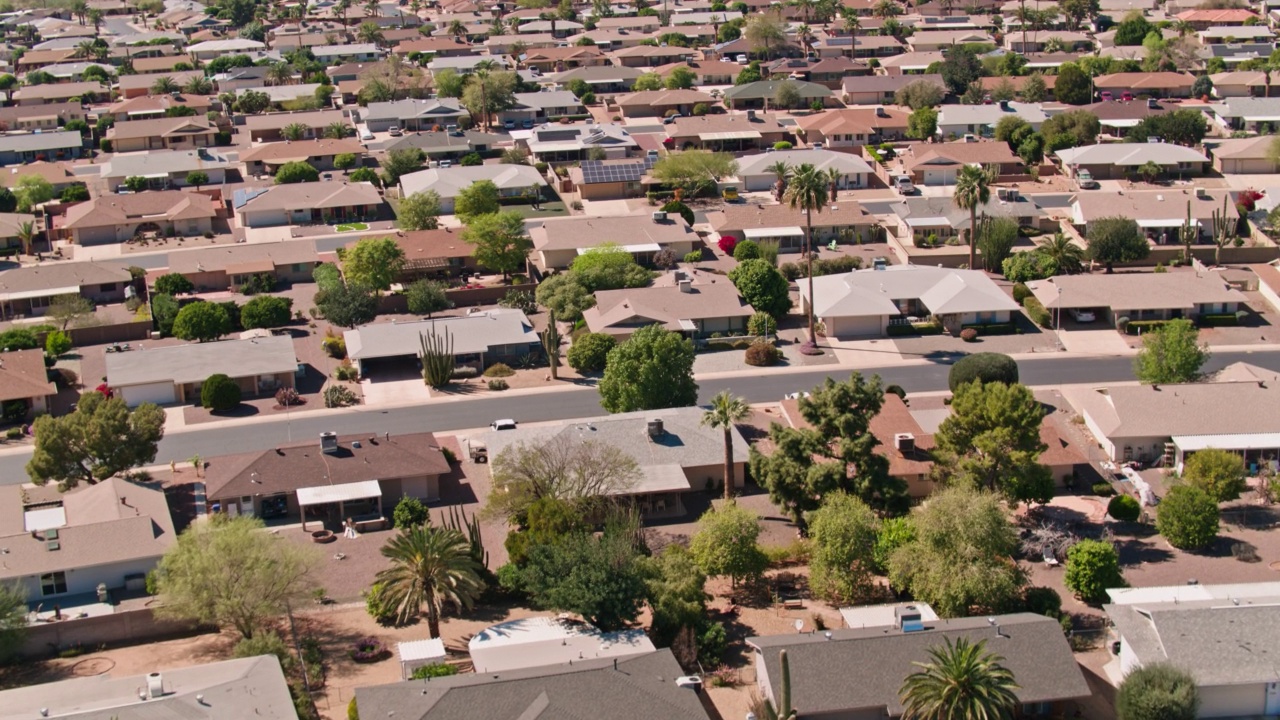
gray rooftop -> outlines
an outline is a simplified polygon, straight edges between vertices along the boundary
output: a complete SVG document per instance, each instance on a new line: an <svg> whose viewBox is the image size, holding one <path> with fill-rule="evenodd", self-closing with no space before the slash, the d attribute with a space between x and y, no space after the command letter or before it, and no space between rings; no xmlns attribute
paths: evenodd
<svg viewBox="0 0 1280 720"><path fill-rule="evenodd" d="M1061 150L1054 152L1063 164L1082 165L1140 166L1148 162L1154 162L1161 165L1173 165L1184 162L1190 163L1207 162L1208 158L1195 149L1169 143L1147 143L1099 144ZM1280 119L1280 103L1277 103L1277 118Z"/></svg>
<svg viewBox="0 0 1280 720"><path fill-rule="evenodd" d="M361 113L366 121L391 119L396 120L441 118L442 119L453 119L466 114L456 99L450 98L441 98L437 99L408 99L389 102L370 103Z"/></svg>
<svg viewBox="0 0 1280 720"><path fill-rule="evenodd" d="M143 152L116 154L100 166L101 178L112 178L164 176L187 173L197 170L226 169L231 163L224 157L216 153L203 150L151 150Z"/></svg>
<svg viewBox="0 0 1280 720"><path fill-rule="evenodd" d="M216 373L223 373L233 378L294 372L298 366L292 339L286 335L238 340L230 340L163 347L152 347L140 352L113 354L106 357L108 383L114 387L164 382L183 383L200 382Z"/></svg>
<svg viewBox="0 0 1280 720"><path fill-rule="evenodd" d="M444 335L447 331L452 338L454 355L489 352L491 348L502 346L532 345L538 343L539 339L530 322L522 311L511 309L495 309L460 317L443 317L418 321L373 323L346 331L344 335L349 357L356 360L396 357L418 357L421 353L420 336Z"/></svg>
<svg viewBox="0 0 1280 720"><path fill-rule="evenodd" d="M1218 600L1185 603L1163 602L1104 606L1118 633L1140 664L1168 662L1189 672L1201 686L1239 685L1280 681L1280 598L1238 600L1240 605Z"/></svg>
<svg viewBox="0 0 1280 720"><path fill-rule="evenodd" d="M967 125L995 126L1002 118L1013 116L1019 117L1033 126L1039 126L1049 117L1044 111L1040 103L1029 103L1010 102L1001 104L979 105L944 105L939 109L938 126Z"/></svg>
<svg viewBox="0 0 1280 720"><path fill-rule="evenodd" d="M1232 97L1210 106L1219 117L1230 119L1242 119L1248 121L1269 121L1274 122L1280 120L1280 98Z"/></svg>
<svg viewBox="0 0 1280 720"><path fill-rule="evenodd" d="M47 132L0 135L0 152L35 152L57 150L81 147L83 143L83 136L78 131L62 131L58 132Z"/></svg>
<svg viewBox="0 0 1280 720"><path fill-rule="evenodd" d="M1028 286L1046 308L1087 309L1106 307L1117 310L1189 309L1200 303L1243 303L1248 300L1242 292L1228 286L1218 272L1175 272L1171 273L1143 273L1099 274L1059 276L1040 281L1029 282Z"/></svg>

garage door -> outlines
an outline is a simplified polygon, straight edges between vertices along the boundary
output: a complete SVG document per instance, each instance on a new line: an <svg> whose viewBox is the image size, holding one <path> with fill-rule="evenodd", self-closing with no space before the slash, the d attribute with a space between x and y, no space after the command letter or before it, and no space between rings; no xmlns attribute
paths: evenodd
<svg viewBox="0 0 1280 720"><path fill-rule="evenodd" d="M881 319L878 315L869 317L852 317L832 318L827 321L828 333L842 339L849 338L857 338L878 337L882 334Z"/></svg>
<svg viewBox="0 0 1280 720"><path fill-rule="evenodd" d="M926 169L923 174L924 184L930 186L941 185L945 183L949 174L954 177L955 171L950 172L941 170L928 170Z"/></svg>
<svg viewBox="0 0 1280 720"><path fill-rule="evenodd" d="M119 389L127 404L131 407L146 403L153 403L162 405L175 403L175 385L171 382L164 382L131 386Z"/></svg>

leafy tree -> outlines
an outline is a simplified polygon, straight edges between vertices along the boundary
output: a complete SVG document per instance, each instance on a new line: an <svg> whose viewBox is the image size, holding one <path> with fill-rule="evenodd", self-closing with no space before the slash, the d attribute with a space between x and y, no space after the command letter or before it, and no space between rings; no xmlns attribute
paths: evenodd
<svg viewBox="0 0 1280 720"><path fill-rule="evenodd" d="M391 238L363 238L352 247L345 249L342 258L342 272L348 283L381 291L389 290L391 284L404 267L405 257L403 249Z"/></svg>
<svg viewBox="0 0 1280 720"><path fill-rule="evenodd" d="M1126 587L1121 571L1118 553L1112 543L1085 538L1068 549L1064 583L1081 601L1094 605L1098 605L1107 599L1107 589Z"/></svg>
<svg viewBox="0 0 1280 720"><path fill-rule="evenodd" d="M475 246L474 257L480 265L493 271L500 272L506 277L524 267L532 243L526 232L522 215L515 211L503 211L468 217L466 226L461 235L463 240ZM483 183L474 183L472 188Z"/></svg>
<svg viewBox="0 0 1280 720"><path fill-rule="evenodd" d="M356 285L347 284L330 290L318 292L315 299L316 305L322 315L331 323L338 326L350 328L370 322L376 317L378 302L376 297L370 289Z"/></svg>
<svg viewBox="0 0 1280 720"><path fill-rule="evenodd" d="M1073 110L1050 117L1041 125L1041 134L1046 138L1047 144L1057 149L1093 144L1101 131L1100 121L1096 115L1086 110Z"/></svg>
<svg viewBox="0 0 1280 720"><path fill-rule="evenodd" d="M504 546L508 552L509 562L517 566L523 566L528 558L528 552L532 547L555 543L575 533L588 532L591 528L583 516L585 503L548 496L543 496L534 501L517 517L518 529L508 533Z"/></svg>
<svg viewBox="0 0 1280 720"><path fill-rule="evenodd" d="M810 515L808 522L811 545L811 587L821 597L833 603L853 603L864 602L872 597L876 591L873 577L875 566L875 551L878 523L874 512L860 499L840 492L824 497L822 506Z"/></svg>
<svg viewBox="0 0 1280 720"><path fill-rule="evenodd" d="M961 45L950 47L940 69L942 79L952 94L962 95L970 85L978 80L982 74L982 65L973 50L967 46Z"/></svg>
<svg viewBox="0 0 1280 720"><path fill-rule="evenodd" d="M558 318L568 322L575 322L580 319L584 310L594 306L596 301L594 295L585 287L574 273L560 273L549 277L539 284L536 291L536 298L539 305L555 312ZM570 364L578 369L571 359L574 350L570 347ZM599 369L603 369L602 361Z"/></svg>
<svg viewBox="0 0 1280 720"><path fill-rule="evenodd" d="M457 529L422 525L416 525L402 530L381 548L381 553L391 565L377 573L377 582L382 584L382 597L395 608L398 622L403 625L425 609L429 638L440 637L440 618L446 604L451 604L459 610L469 609L484 590L484 583L481 578L482 568L473 556L468 539Z"/></svg>
<svg viewBox="0 0 1280 720"><path fill-rule="evenodd" d="M203 302L195 302L182 307L177 314L173 326L173 335L184 340L195 340L202 342L215 340L231 331L229 319L226 309L215 303Z"/></svg>
<svg viewBox="0 0 1280 720"><path fill-rule="evenodd" d="M208 174L202 171L194 171L187 174L186 178L186 182L191 185L195 186L198 191L202 185L203 186L209 183L209 178Z"/></svg>
<svg viewBox="0 0 1280 720"><path fill-rule="evenodd" d="M358 159L354 153L340 153L334 157L334 166L336 169L346 171L357 165ZM401 213L403 216L403 204L410 198L406 198L402 202ZM343 125L341 127L345 128L347 126ZM328 130L325 131L327 136ZM400 221L403 223L403 219Z"/></svg>
<svg viewBox="0 0 1280 720"><path fill-rule="evenodd" d="M157 445L163 434L165 416L163 410L152 404L143 404L131 413L122 398L107 399L101 393L91 392L81 396L75 412L57 418L47 415L38 417L33 424L33 434L36 439L34 454L25 469L35 484L42 485L52 480L58 482L60 487L73 488L81 481L93 484L125 471L154 461Z"/></svg>
<svg viewBox="0 0 1280 720"><path fill-rule="evenodd" d="M454 212L465 224L482 215L498 213L501 209L499 200L500 196L497 186L491 181L484 180L473 183L459 192L455 199L454 206Z"/></svg>
<svg viewBox="0 0 1280 720"><path fill-rule="evenodd" d="M0 187L0 212L7 213L15 212L17 208L17 201L12 191L5 187ZM78 183L72 187L84 187ZM86 191L86 200L87 198L87 189Z"/></svg>
<svg viewBox="0 0 1280 720"><path fill-rule="evenodd" d="M243 329L268 328L276 328L289 324L292 314L293 299L275 296L263 295L249 300L240 310L240 324Z"/></svg>
<svg viewBox="0 0 1280 720"><path fill-rule="evenodd" d="M391 150L382 160L382 166L385 177L385 184L389 186L396 184L402 176L421 169L424 159L424 155L421 150L415 149Z"/></svg>
<svg viewBox="0 0 1280 720"><path fill-rule="evenodd" d="M907 137L914 139L923 140L933 137L937 131L938 112L931 107L921 107L914 110L908 118Z"/></svg>
<svg viewBox="0 0 1280 720"><path fill-rule="evenodd" d="M179 273L168 273L157 278L154 288L155 292L174 296L184 294L190 293L194 291L194 284L185 276Z"/></svg>
<svg viewBox="0 0 1280 720"><path fill-rule="evenodd" d="M239 405L241 401L241 391L236 382L224 374L216 374L209 376L201 385L201 406L216 412L229 410Z"/></svg>
<svg viewBox="0 0 1280 720"><path fill-rule="evenodd" d="M1158 531L1173 547L1185 550L1195 550L1209 545L1216 539L1219 529L1219 510L1217 502L1207 493L1196 485L1176 485L1170 489L1158 507L1156 527Z"/></svg>
<svg viewBox="0 0 1280 720"><path fill-rule="evenodd" d="M634 332L630 338L610 351L603 377L598 386L603 407L610 413L627 412L689 406L696 404L698 387L693 377L694 348L691 341L658 325L650 325Z"/></svg>
<svg viewBox="0 0 1280 720"><path fill-rule="evenodd" d="M1101 10L1099 0L1062 0L1059 4L1059 8L1068 19L1072 27L1078 29L1085 20L1097 16Z"/></svg>
<svg viewBox="0 0 1280 720"><path fill-rule="evenodd" d="M670 90L687 89L693 88L697 81L697 76L691 69L681 66L676 66L668 75L665 82L665 88Z"/></svg>
<svg viewBox="0 0 1280 720"><path fill-rule="evenodd" d="M923 108L929 108L939 106L945 97L946 91L935 83L924 80L916 80L905 85L896 92L894 100L896 104L909 107L914 111Z"/></svg>
<svg viewBox="0 0 1280 720"><path fill-rule="evenodd" d="M402 229L411 231L420 230L434 230L439 227L438 218L441 213L440 197L435 191L416 192L401 200L398 209L398 224Z"/></svg>
<svg viewBox="0 0 1280 720"><path fill-rule="evenodd" d="M148 182L146 178L139 176L130 176L125 178L124 185L131 193L139 193L148 189ZM19 206L19 211L24 207L20 199ZM30 207L28 204L27 208L29 211Z"/></svg>
<svg viewBox="0 0 1280 720"><path fill-rule="evenodd" d="M1028 76L1022 87L1021 93L1022 101L1030 103L1035 103L1044 101L1047 95L1047 87L1043 73L1037 71Z"/></svg>
<svg viewBox="0 0 1280 720"><path fill-rule="evenodd" d="M350 182L367 182L377 187L382 187L382 181L373 169L361 167L351 172L349 175Z"/></svg>
<svg viewBox="0 0 1280 720"><path fill-rule="evenodd" d="M480 118L484 126L488 127L490 118L514 106L515 102L514 92L520 81L515 72L493 72L477 67L472 73L470 78L464 89L461 99L462 105L467 108L473 118Z"/></svg>
<svg viewBox="0 0 1280 720"><path fill-rule="evenodd" d="M765 312L777 320L784 318L791 311L793 302L790 296L789 283L779 270L766 260L760 259L750 259L740 263L730 271L729 278L737 290L750 305L758 311Z"/></svg>
<svg viewBox="0 0 1280 720"><path fill-rule="evenodd" d="M1212 94L1214 87L1213 82L1208 75L1203 75L1196 78L1192 85L1191 92L1192 97L1207 97Z"/></svg>
<svg viewBox="0 0 1280 720"><path fill-rule="evenodd" d="M1114 41L1117 46L1141 46L1146 38L1154 29L1141 12L1130 12L1116 28Z"/></svg>
<svg viewBox="0 0 1280 720"><path fill-rule="evenodd" d="M1008 142L1012 144L1012 138L1016 132L1024 128L1028 128L1031 126L1025 119L1015 114L1001 118L996 125L994 129L994 136L996 140L1003 142Z"/></svg>
<svg viewBox="0 0 1280 720"><path fill-rule="evenodd" d="M572 273L584 287L593 292L603 290L647 286L653 277L650 272L637 264L630 253L614 244L606 243L590 249L575 258L572 265Z"/></svg>
<svg viewBox="0 0 1280 720"><path fill-rule="evenodd" d="M34 349L39 347L39 343L34 333L27 329L23 328L14 328L0 333L0 348L6 350L13 350Z"/></svg>
<svg viewBox="0 0 1280 720"><path fill-rule="evenodd" d="M897 549L915 540L915 531L910 517L903 516L899 517L886 518L880 521L878 531L876 535L872 558L874 571L883 575L888 575L890 558Z"/></svg>
<svg viewBox="0 0 1280 720"><path fill-rule="evenodd" d="M964 357L953 365L950 371L948 381L949 387L954 394L963 386L976 381L983 383L999 382L1012 385L1019 382L1018 364L1009 356L997 353L976 353Z"/></svg>
<svg viewBox="0 0 1280 720"><path fill-rule="evenodd" d="M319 178L319 172L315 167L304 161L294 161L283 164L277 171L275 179L275 184L289 184L309 182L317 182Z"/></svg>
<svg viewBox="0 0 1280 720"><path fill-rule="evenodd" d="M904 512L909 503L905 482L888 474L888 461L874 450L879 442L870 430L870 423L883 406L884 392L878 375L868 379L855 372L845 383L828 379L799 402L799 411L811 428L788 428L775 423L770 428L769 437L776 450L767 457L753 448L750 461L752 477L768 490L772 501L787 510L795 523L803 529L806 514L821 507L821 499L834 492L842 491L855 496L878 511L894 514Z"/></svg>
<svg viewBox="0 0 1280 720"><path fill-rule="evenodd" d="M977 230L977 244L980 251L983 266L992 271L999 269L1006 258L1010 256L1019 236L1019 225L1014 219L1006 217L985 218L979 222Z"/></svg>
<svg viewBox="0 0 1280 720"><path fill-rule="evenodd" d="M734 587L741 580L753 580L762 574L768 563L767 557L758 545L759 525L758 515L740 507L731 501L717 508L710 509L699 518L698 529L693 536L690 547L691 554L700 569L709 576L729 576Z"/></svg>
<svg viewBox="0 0 1280 720"><path fill-rule="evenodd" d="M0 584L0 664L6 664L16 658L22 647L27 627L28 609L26 596L22 587L16 583L11 585L7 584Z"/></svg>
<svg viewBox="0 0 1280 720"><path fill-rule="evenodd" d="M608 354L618 343L613 336L602 333L586 333L577 337L573 342L566 355L568 364L580 373L604 371L607 363Z"/></svg>
<svg viewBox="0 0 1280 720"><path fill-rule="evenodd" d="M1195 679L1188 673L1170 663L1152 663L1134 669L1126 676L1117 693L1116 706L1118 720L1196 720L1199 716L1200 700Z"/></svg>
<svg viewBox="0 0 1280 720"><path fill-rule="evenodd" d="M461 98L466 81L466 77L450 67L433 73L433 79L439 96L446 98Z"/></svg>
<svg viewBox="0 0 1280 720"><path fill-rule="evenodd" d="M152 315L155 321L157 329L165 336L173 336L173 325L180 308L172 296L164 294L154 294L151 299Z"/></svg>
<svg viewBox="0 0 1280 720"><path fill-rule="evenodd" d="M1026 385L973 382L959 387L952 400L951 413L939 427L936 440L952 473L951 482L969 482L990 491L1002 493L1013 505L1023 501L1047 503L1053 496L1053 481L1049 469L1039 463L1039 455L1048 447L1040 440L1040 427L1044 414L1043 408Z"/></svg>
<svg viewBox="0 0 1280 720"><path fill-rule="evenodd" d="M156 609L158 615L233 628L246 640L267 629L272 620L286 611L288 603L305 598L315 587L315 573L319 565L319 556L312 548L289 542L264 542L263 521L250 517L229 518L221 514L213 514L208 522L191 524L178 538L177 542L162 558L156 570L159 594L163 601Z"/></svg>
<svg viewBox="0 0 1280 720"><path fill-rule="evenodd" d="M664 85L663 77L658 72L646 72L636 79L633 86L633 90L637 92L646 91L653 91L663 89Z"/></svg>
<svg viewBox="0 0 1280 720"><path fill-rule="evenodd" d="M1092 102L1090 90L1090 79L1077 64L1068 62L1063 64L1060 68L1055 83L1054 94L1060 102L1072 105L1084 105Z"/></svg>
<svg viewBox="0 0 1280 720"><path fill-rule="evenodd" d="M789 79L785 79L776 86L772 104L775 108L792 109L798 106L802 101L802 97L797 84Z"/></svg>
<svg viewBox="0 0 1280 720"><path fill-rule="evenodd" d="M1202 489L1217 502L1224 502L1237 499L1247 488L1247 472L1243 457L1236 453L1214 448L1209 448L1194 453L1185 461L1183 475L1187 482Z"/></svg>
<svg viewBox="0 0 1280 720"><path fill-rule="evenodd" d="M18 176L13 192L17 202L17 208L19 212L30 212L34 208L56 197L56 193L51 183L40 176L27 174Z"/></svg>
<svg viewBox="0 0 1280 720"><path fill-rule="evenodd" d="M1166 142L1189 146L1198 145L1207 133L1208 127L1204 114L1198 111L1187 109L1180 109L1157 115L1150 115L1126 132L1126 139L1132 142L1147 142L1150 137L1158 137Z"/></svg>
<svg viewBox="0 0 1280 720"><path fill-rule="evenodd" d="M649 563L651 570L647 585L647 594L652 613L652 624L650 633L655 643L660 646L671 645L678 633L686 629L700 630L707 624L705 583L706 576L695 561L689 550L678 544L671 544Z"/></svg>
<svg viewBox="0 0 1280 720"><path fill-rule="evenodd" d="M920 669L907 677L899 693L904 709L903 720L922 720L926 718L960 718L971 719L1012 717L1019 704L1016 692L1019 688L1012 673L1000 664L1005 659L994 653L986 652L986 640L973 643L966 637L959 637L953 642L948 636L944 646L934 646L929 651L931 662L914 664Z"/></svg>
<svg viewBox="0 0 1280 720"><path fill-rule="evenodd" d="M775 50L784 47L787 41L786 28L779 15L772 13L760 13L749 16L743 29L743 36L754 53L763 53L766 60L771 59Z"/></svg>
<svg viewBox="0 0 1280 720"><path fill-rule="evenodd" d="M69 335L58 330L51 330L46 334L45 341L45 351L48 356L55 358L62 356L72 349L73 343Z"/></svg>
<svg viewBox="0 0 1280 720"><path fill-rule="evenodd" d="M79 326L89 324L93 319L95 307L92 301L79 295L68 294L55 297L46 313L47 317L54 321L60 329L65 331L71 325Z"/></svg>
<svg viewBox="0 0 1280 720"><path fill-rule="evenodd" d="M662 182L683 189L688 196L698 188L726 177L736 175L738 168L737 162L731 154L713 152L702 150L691 150L664 155L654 165L650 175Z"/></svg>
<svg viewBox="0 0 1280 720"><path fill-rule="evenodd" d="M1133 219L1121 216L1098 218L1088 223L1087 234L1088 255L1091 259L1104 264L1108 273L1112 273L1114 263L1127 263L1145 259L1150 251L1148 242Z"/></svg>
<svg viewBox="0 0 1280 720"><path fill-rule="evenodd" d="M998 495L964 487L950 487L934 494L928 503L916 509L912 515L916 538L896 549L891 557L889 578L895 588L911 592L915 598L928 603L943 617L959 617L973 614L974 610L998 612L1018 607L1026 580L1024 571L1010 560L1018 545L1017 534Z"/></svg>
<svg viewBox="0 0 1280 720"><path fill-rule="evenodd" d="M1143 347L1134 360L1134 371L1140 382L1151 384L1168 384L1193 382L1201 378L1200 370L1210 357L1207 344L1198 344L1198 330L1190 320L1183 318L1171 321L1164 326L1146 333L1143 337Z"/></svg>
<svg viewBox="0 0 1280 720"><path fill-rule="evenodd" d="M418 315L425 315L429 317L435 313L447 309L452 306L445 293L445 286L441 283L425 279L421 279L409 285L405 291L409 312Z"/></svg>
<svg viewBox="0 0 1280 720"><path fill-rule="evenodd" d="M236 109L245 114L258 114L267 110L271 105L271 100L269 95L263 91L253 90L248 90L239 95L235 103Z"/></svg>
<svg viewBox="0 0 1280 720"><path fill-rule="evenodd" d="M548 498L570 503L581 509L624 493L638 482L640 475L636 460L612 444L590 441L578 442L565 439L535 444L520 443L503 451L493 458L491 470L494 491L490 495L486 513L515 520L522 525L529 507L538 500Z"/></svg>
<svg viewBox="0 0 1280 720"><path fill-rule="evenodd" d="M750 407L743 398L734 396L726 390L713 397L709 408L702 417L701 424L709 427L721 429L723 433L724 455L724 493L726 501L732 499L734 484L733 428L735 424L742 421L750 415Z"/></svg>
<svg viewBox="0 0 1280 720"><path fill-rule="evenodd" d="M584 532L574 533L558 542L530 547L525 566L518 571L520 584L538 608L575 613L605 632L622 628L636 619L647 591L648 567L639 548L635 545L633 528L610 523L600 537Z"/></svg>

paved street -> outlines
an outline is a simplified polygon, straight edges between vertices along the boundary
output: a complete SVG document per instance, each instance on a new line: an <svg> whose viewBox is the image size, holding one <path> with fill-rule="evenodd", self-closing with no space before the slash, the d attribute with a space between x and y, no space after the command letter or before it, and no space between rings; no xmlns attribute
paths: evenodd
<svg viewBox="0 0 1280 720"><path fill-rule="evenodd" d="M406 433L426 430L447 431L483 427L496 418L509 417L528 422L603 415L595 388L447 401L384 410L357 408L348 410L298 414L290 423L283 416L271 421L172 433L162 441L156 462L182 461L198 453L205 457L268 448L286 441L290 431L294 439L316 438L320 432L357 433ZM1133 380L1131 357L1048 357L1020 361L1021 381L1036 386ZM817 385L828 375L841 378L847 370L823 371L769 374L702 381L700 396L703 403L720 390L729 389L753 402L778 401L784 394ZM886 383L899 384L910 393L946 389L950 358L942 358L935 364L860 369L865 374L880 374ZM1280 351L1215 354L1205 370L1213 371L1233 362L1245 361L1280 372ZM0 455L0 485L26 482L24 467L30 452Z"/></svg>

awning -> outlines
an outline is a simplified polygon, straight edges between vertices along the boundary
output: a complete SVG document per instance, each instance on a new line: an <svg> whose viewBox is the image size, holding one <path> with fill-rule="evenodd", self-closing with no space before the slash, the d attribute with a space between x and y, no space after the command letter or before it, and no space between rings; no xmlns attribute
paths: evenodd
<svg viewBox="0 0 1280 720"><path fill-rule="evenodd" d="M345 502L376 497L380 498L382 494L379 482L375 480L305 488L301 488L296 491L299 505L303 507L338 502Z"/></svg>
<svg viewBox="0 0 1280 720"><path fill-rule="evenodd" d="M24 528L26 532L41 532L47 530L61 528L67 525L66 515L64 507L60 505L59 506L29 510L24 513Z"/></svg>
<svg viewBox="0 0 1280 720"><path fill-rule="evenodd" d="M1280 449L1280 433L1238 433L1236 434L1222 434L1179 436L1172 437L1172 442L1185 452L1193 452L1213 448L1225 450Z"/></svg>
<svg viewBox="0 0 1280 720"><path fill-rule="evenodd" d="M1106 119L1100 120L1100 124L1107 127L1126 128L1136 127L1142 121L1135 119Z"/></svg>
<svg viewBox="0 0 1280 720"><path fill-rule="evenodd" d="M80 291L79 286L69 286L71 287L53 288L45 288L23 291L18 291L10 293L0 293L0 301L10 301L41 297L54 297L63 295L74 294L78 295Z"/></svg>
<svg viewBox="0 0 1280 720"><path fill-rule="evenodd" d="M659 252L663 249L658 243L648 243L644 244L622 245L618 248L629 253L655 252ZM576 251L578 255L585 255L594 248L578 248Z"/></svg>
<svg viewBox="0 0 1280 720"><path fill-rule="evenodd" d="M746 239L752 239L782 237L803 237L804 233L803 229L797 226L791 226L789 227L755 228L744 229L743 233Z"/></svg>
<svg viewBox="0 0 1280 720"><path fill-rule="evenodd" d="M442 659L446 657L446 652L443 641L439 638L421 640L397 643L397 649L402 662Z"/></svg>
<svg viewBox="0 0 1280 720"><path fill-rule="evenodd" d="M1182 227L1186 221L1184 217L1174 219L1141 219L1137 220L1138 226L1144 228L1159 228ZM1198 220L1193 220L1192 223L1197 226L1200 224Z"/></svg>
<svg viewBox="0 0 1280 720"><path fill-rule="evenodd" d="M623 496L662 492L681 491L688 491L691 487L683 468L677 464L645 466L641 468L641 478L637 483L626 488L614 490L609 494Z"/></svg>
<svg viewBox="0 0 1280 720"><path fill-rule="evenodd" d="M698 138L703 141L738 140L759 139L763 136L757 131L730 131L725 132L699 133Z"/></svg>
<svg viewBox="0 0 1280 720"><path fill-rule="evenodd" d="M693 332L697 331L697 324L693 320L685 319L682 319L677 322L681 330L687 332Z"/></svg>
<svg viewBox="0 0 1280 720"><path fill-rule="evenodd" d="M262 164L269 166L280 166L292 162L306 162L311 157L308 155L302 155L298 157L284 158L277 158L264 160Z"/></svg>

